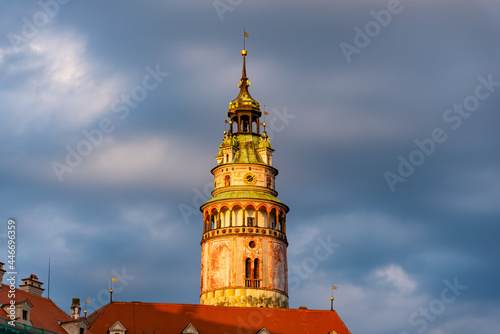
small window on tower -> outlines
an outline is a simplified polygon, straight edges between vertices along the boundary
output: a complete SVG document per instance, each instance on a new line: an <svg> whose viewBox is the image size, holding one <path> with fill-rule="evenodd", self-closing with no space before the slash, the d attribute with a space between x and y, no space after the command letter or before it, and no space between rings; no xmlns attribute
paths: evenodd
<svg viewBox="0 0 500 334"><path fill-rule="evenodd" d="M230 186L230 175L226 175L225 178L225 186Z"/></svg>
<svg viewBox="0 0 500 334"><path fill-rule="evenodd" d="M267 187L270 188L271 188L271 184L272 186L271 181L271 177L267 177Z"/></svg>
<svg viewBox="0 0 500 334"><path fill-rule="evenodd" d="M254 262L254 279L258 279L259 277L259 259L255 259Z"/></svg>
<svg viewBox="0 0 500 334"><path fill-rule="evenodd" d="M252 227L250 226L254 226L254 218L252 217L248 217L247 220L247 226Z"/></svg>
<svg viewBox="0 0 500 334"><path fill-rule="evenodd" d="M249 279L250 277L251 279L251 262L250 258L248 258L246 259L245 268L245 278Z"/></svg>

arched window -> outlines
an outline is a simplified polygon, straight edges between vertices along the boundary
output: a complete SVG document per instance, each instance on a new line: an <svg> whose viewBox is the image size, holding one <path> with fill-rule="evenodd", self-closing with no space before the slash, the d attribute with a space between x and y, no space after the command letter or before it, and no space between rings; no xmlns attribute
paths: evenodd
<svg viewBox="0 0 500 334"><path fill-rule="evenodd" d="M267 177L267 187L270 188L271 188L272 184L271 179L271 177Z"/></svg>
<svg viewBox="0 0 500 334"><path fill-rule="evenodd" d="M256 288L260 288L259 271L259 259L255 259L254 262L254 272L253 279L254 277L253 283L253 287Z"/></svg>
<svg viewBox="0 0 500 334"><path fill-rule="evenodd" d="M245 278L251 278L251 262L250 258L248 258L246 259L245 270Z"/></svg>
<svg viewBox="0 0 500 334"><path fill-rule="evenodd" d="M225 178L225 186L230 186L230 175L226 175Z"/></svg>
<svg viewBox="0 0 500 334"><path fill-rule="evenodd" d="M251 259L249 258L247 258L245 262L245 287L251 287Z"/></svg>
<svg viewBox="0 0 500 334"><path fill-rule="evenodd" d="M255 259L254 262L254 279L259 279L259 259Z"/></svg>
<svg viewBox="0 0 500 334"><path fill-rule="evenodd" d="M226 163L230 162L229 161L229 156L230 155L226 154Z"/></svg>

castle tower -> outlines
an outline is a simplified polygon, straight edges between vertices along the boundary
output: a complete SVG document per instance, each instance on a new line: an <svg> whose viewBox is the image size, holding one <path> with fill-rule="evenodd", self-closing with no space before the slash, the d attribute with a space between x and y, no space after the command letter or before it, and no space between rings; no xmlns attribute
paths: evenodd
<svg viewBox="0 0 500 334"><path fill-rule="evenodd" d="M230 102L228 115L229 131L224 131L224 137L217 156L217 166L210 170L214 176L214 188L211 199L202 205L203 224L200 304L207 305L288 308L286 215L290 208L276 198L275 181L278 171L272 164L273 149L265 130L265 124L260 122L261 112L259 103L252 98L248 90L250 83L246 75L246 58L247 50L242 50L243 64L242 77L239 85L240 91L236 99ZM262 125L264 132L260 132Z"/></svg>

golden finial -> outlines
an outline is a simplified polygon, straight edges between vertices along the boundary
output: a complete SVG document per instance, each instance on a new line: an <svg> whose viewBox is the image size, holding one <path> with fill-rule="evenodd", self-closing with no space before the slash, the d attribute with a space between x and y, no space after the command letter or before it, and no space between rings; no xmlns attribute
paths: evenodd
<svg viewBox="0 0 500 334"><path fill-rule="evenodd" d="M247 50L242 50L241 52L242 56L246 56L247 54Z"/></svg>

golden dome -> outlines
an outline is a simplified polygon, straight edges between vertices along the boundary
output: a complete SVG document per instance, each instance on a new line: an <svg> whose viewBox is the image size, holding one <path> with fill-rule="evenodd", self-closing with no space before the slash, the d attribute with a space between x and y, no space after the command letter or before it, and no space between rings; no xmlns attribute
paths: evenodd
<svg viewBox="0 0 500 334"><path fill-rule="evenodd" d="M245 59L247 54L247 50L242 50L243 62L242 78L238 86L240 87L240 91L238 95L234 100L230 102L229 107L229 112L235 112L238 110L254 110L260 112L260 104L255 100L251 96L247 88L252 84L248 81L248 77L246 75L246 64Z"/></svg>

